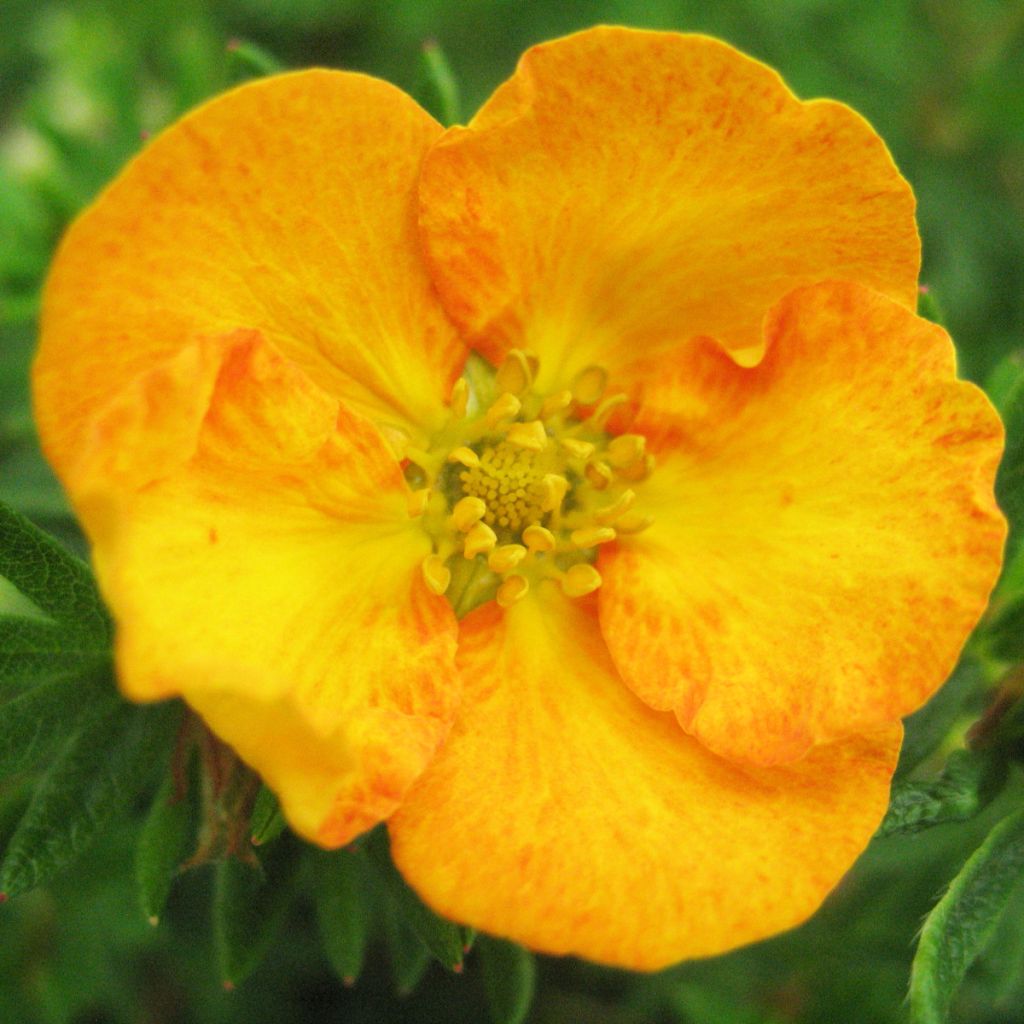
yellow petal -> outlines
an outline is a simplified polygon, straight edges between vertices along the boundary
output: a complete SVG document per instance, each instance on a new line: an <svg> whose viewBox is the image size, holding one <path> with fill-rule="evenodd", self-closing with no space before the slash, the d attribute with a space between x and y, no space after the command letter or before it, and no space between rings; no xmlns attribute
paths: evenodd
<svg viewBox="0 0 1024 1024"><path fill-rule="evenodd" d="M407 510L408 490L377 429L330 397L259 337L243 334L196 352L187 349L113 400L94 430L94 444L76 467L72 494L91 538L100 586L117 622L117 669L123 692L137 701L180 695L277 791L290 824L302 835L324 845L340 845L389 815L442 742L450 723L457 692L454 664L455 620L447 601L428 592L419 570L431 543ZM122 465L119 445L103 444L109 436L138 447L150 462L146 473L139 458Z"/></svg>
<svg viewBox="0 0 1024 1024"><path fill-rule="evenodd" d="M532 48L466 129L451 129L426 157L421 185L421 217L429 261L446 308L484 353L497 362L509 348L527 344L539 354L541 389L570 386L576 374L595 364L614 369L636 356L695 335L713 335L732 351L758 347L762 317L771 304L798 285L830 277L859 280L913 307L920 254L912 194L877 135L857 113L834 101L798 102L773 70L708 37L601 27Z"/></svg>
<svg viewBox="0 0 1024 1024"><path fill-rule="evenodd" d="M465 698L447 743L389 824L396 864L427 903L440 913L547 953L572 954L631 968L654 969L685 958L718 953L795 925L810 915L863 849L885 809L901 733L898 723L870 736L818 749L797 765L771 769L742 768L717 758L680 730L672 717L649 710L617 679L588 603L564 598L551 583L502 614L492 603L462 621L458 661L466 683Z"/></svg>
<svg viewBox="0 0 1024 1024"><path fill-rule="evenodd" d="M41 347L36 368L36 408L45 448L59 471L80 447L92 412L132 380L202 336L256 328L328 393L372 418L392 422L418 438L435 427L464 354L434 295L419 253L412 192L423 153L442 129L399 89L365 76L331 71L312 71L259 80L211 101L168 129L144 150L71 228L59 251L45 291Z"/></svg>
<svg viewBox="0 0 1024 1024"><path fill-rule="evenodd" d="M954 351L946 333L878 294L851 284L822 284L794 292L766 319L767 356L755 369L741 369L711 342L698 342L650 365L638 423L658 452L658 466L639 492L638 505L655 520L648 530L599 553L601 620L613 658L624 678L651 707L674 710L685 728L723 756L769 764L800 757L810 745L863 731L912 712L944 681L985 605L999 570L1006 525L993 500L993 480L1002 445L1001 423L981 391L955 379Z"/></svg>

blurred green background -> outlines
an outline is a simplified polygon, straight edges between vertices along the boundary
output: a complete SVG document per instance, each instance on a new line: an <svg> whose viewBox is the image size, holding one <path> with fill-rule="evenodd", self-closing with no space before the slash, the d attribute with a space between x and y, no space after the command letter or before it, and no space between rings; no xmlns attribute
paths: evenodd
<svg viewBox="0 0 1024 1024"><path fill-rule="evenodd" d="M985 383L1001 360L1024 346L1024 4L1010 0L838 0L691 2L439 0L227 0L202 4L192 0L0 0L0 497L73 545L80 544L63 499L35 448L25 381L42 278L56 242L68 221L152 134L194 104L253 72L227 50L232 38L253 42L289 67L323 65L367 71L422 96L421 45L430 38L439 41L462 88L467 116L510 71L521 51L536 42L601 22L713 33L776 67L801 97L827 95L847 101L874 123L917 192L925 258L922 279L940 299L966 375ZM346 988L329 972L307 905L299 899L260 968L234 992L223 992L214 964L209 927L210 870L198 868L181 879L161 927L151 929L138 909L130 871L133 823L114 830L63 882L0 908L0 1020L5 1024L197 1024L342 1021L479 1022L487 1019L480 973L471 956L464 976L452 976L434 964L411 996L396 997L386 954L378 949L356 987ZM1020 791L1014 786L982 819L876 843L822 912L805 928L745 951L645 978L567 961L542 960L531 1021L675 1024L902 1020L915 932L947 881ZM979 1024L1024 1020L1024 895L1019 894L990 949L973 969L960 996L956 1019ZM0 797L0 835L18 807L17 778Z"/></svg>

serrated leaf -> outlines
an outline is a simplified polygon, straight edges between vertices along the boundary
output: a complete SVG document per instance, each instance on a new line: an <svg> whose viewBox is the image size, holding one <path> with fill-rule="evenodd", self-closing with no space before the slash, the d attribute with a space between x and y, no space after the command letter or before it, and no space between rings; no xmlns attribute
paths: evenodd
<svg viewBox="0 0 1024 1024"><path fill-rule="evenodd" d="M366 839L366 849L388 892L394 897L398 910L408 925L434 958L449 970L460 970L463 959L463 938L460 926L437 916L423 903L398 872L391 859L387 834L385 828L378 828Z"/></svg>
<svg viewBox="0 0 1024 1024"><path fill-rule="evenodd" d="M12 897L45 883L79 856L117 813L125 808L141 787L170 737L169 727L175 721L171 705L143 708L114 703L109 709L95 715L75 734L41 779L25 812L7 847L0 869L0 891Z"/></svg>
<svg viewBox="0 0 1024 1024"><path fill-rule="evenodd" d="M230 857L218 863L214 894L214 939L221 980L225 987L234 987L247 977L267 953L293 897L299 857L297 843L278 843L268 848L262 859L246 862Z"/></svg>
<svg viewBox="0 0 1024 1024"><path fill-rule="evenodd" d="M895 777L899 779L910 773L933 752L950 732L967 703L974 694L983 690L985 685L984 671L977 661L969 656L965 656L947 681L926 704L904 721L905 733Z"/></svg>
<svg viewBox="0 0 1024 1024"><path fill-rule="evenodd" d="M953 998L971 964L985 947L1024 872L1024 811L1018 811L998 824L966 863L943 897L926 919L913 963L909 997L912 1024L944 1024Z"/></svg>
<svg viewBox="0 0 1024 1024"><path fill-rule="evenodd" d="M533 955L519 945L489 936L479 936L477 947L481 962L484 984L488 1005L494 1024L521 1024L526 1018L533 1000L536 982L536 964Z"/></svg>
<svg viewBox="0 0 1024 1024"><path fill-rule="evenodd" d="M279 802L274 794L266 785L262 785L257 794L250 820L251 842L258 846L263 845L277 838L286 829L286 822L280 808Z"/></svg>
<svg viewBox="0 0 1024 1024"><path fill-rule="evenodd" d="M329 961L337 976L347 985L354 984L362 970L367 946L373 927L373 911L369 898L369 867L361 851L341 850L330 853L319 852L316 859L316 886L315 890L316 912L321 938Z"/></svg>
<svg viewBox="0 0 1024 1024"><path fill-rule="evenodd" d="M56 541L8 506L0 503L0 575L8 580L46 615L63 628L63 633L92 649L107 649L110 645L112 626L87 565L60 546Z"/></svg>
<svg viewBox="0 0 1024 1024"><path fill-rule="evenodd" d="M108 669L82 679L77 673L57 678L27 691L0 705L0 776L25 770L35 764L60 738L68 736L79 723L83 715L116 699Z"/></svg>
<svg viewBox="0 0 1024 1024"><path fill-rule="evenodd" d="M1007 763L997 752L957 750L951 754L940 777L934 780L897 782L893 787L889 809L876 835L880 837L917 832L944 823L967 820L978 814L1001 790L1007 778Z"/></svg>
<svg viewBox="0 0 1024 1024"><path fill-rule="evenodd" d="M192 804L187 794L178 793L175 779L169 774L158 790L141 829L135 853L135 873L140 905L144 916L154 925L158 923L173 884L186 853L192 826Z"/></svg>
<svg viewBox="0 0 1024 1024"><path fill-rule="evenodd" d="M461 102L458 82L442 49L436 41L430 40L422 44L420 60L420 83L416 91L416 97L420 104L442 124L447 127L461 122Z"/></svg>

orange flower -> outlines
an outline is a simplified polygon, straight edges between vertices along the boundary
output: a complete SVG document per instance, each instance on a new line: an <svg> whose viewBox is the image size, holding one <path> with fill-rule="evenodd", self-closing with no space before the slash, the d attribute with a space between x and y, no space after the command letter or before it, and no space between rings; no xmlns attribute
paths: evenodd
<svg viewBox="0 0 1024 1024"><path fill-rule="evenodd" d="M89 532L99 581L117 620L120 684L133 700L183 696L277 791L293 828L314 842L335 846L388 819L396 864L439 912L540 949L645 969L724 950L789 927L809 916L864 846L883 813L905 716L941 685L997 575L1005 526L991 496L1001 425L980 391L955 379L953 348L943 330L913 315L919 257L912 196L871 127L838 102L798 102L772 71L711 39L603 27L532 49L468 127L445 131L396 88L360 75L316 70L252 83L201 107L153 142L67 233L49 280L35 383L41 436Z"/></svg>

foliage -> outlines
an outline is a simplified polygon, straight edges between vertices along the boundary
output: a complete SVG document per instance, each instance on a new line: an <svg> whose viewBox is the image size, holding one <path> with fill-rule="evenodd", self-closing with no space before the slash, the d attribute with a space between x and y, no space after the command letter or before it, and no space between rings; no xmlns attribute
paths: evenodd
<svg viewBox="0 0 1024 1024"><path fill-rule="evenodd" d="M672 0L631 5L613 0L501 5L483 0L372 3L368 0L225 1L5 0L0 50L0 160L0 500L0 893L0 1007L24 1024L360 1020L669 1022L940 1021L988 1022L1024 1019L1024 909L1020 763L1024 742L1024 224L1024 18L1018 5L802 0L768 10L754 0L718 5ZM446 124L476 107L528 44L600 21L712 32L775 65L800 95L832 94L855 105L877 126L918 193L931 316L939 294L966 373L985 384L1007 425L1008 443L997 491L1012 524L1006 568L990 609L948 685L910 720L889 814L867 854L818 915L803 928L736 953L645 977L543 958L438 919L414 896L393 868L381 830L334 854L307 848L287 831L272 796L217 748L180 706L128 708L113 688L111 627L81 555L85 546L34 438L26 384L45 269L62 230L150 134L202 99L235 82L282 67L322 63L378 73L411 91Z"/></svg>

